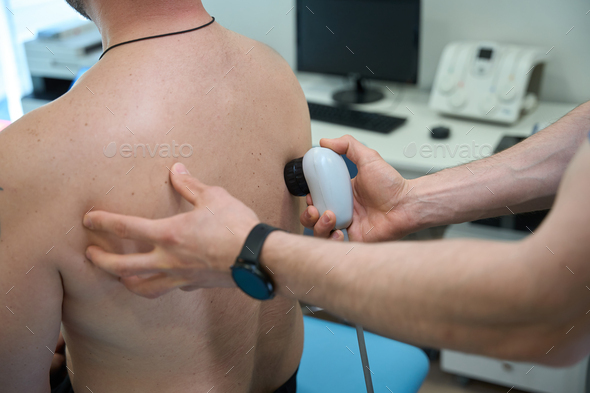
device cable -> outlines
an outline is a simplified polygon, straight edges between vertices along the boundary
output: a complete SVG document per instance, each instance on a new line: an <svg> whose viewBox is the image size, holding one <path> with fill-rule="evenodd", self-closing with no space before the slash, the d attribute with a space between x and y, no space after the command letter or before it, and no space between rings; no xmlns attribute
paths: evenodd
<svg viewBox="0 0 590 393"><path fill-rule="evenodd" d="M374 393L371 374L371 371L369 367L368 357L366 347L363 327L359 324L355 324L356 330L359 347L359 349L363 371L367 392L368 393ZM346 229L342 229L344 237L344 241L348 243L349 239L348 234Z"/></svg>

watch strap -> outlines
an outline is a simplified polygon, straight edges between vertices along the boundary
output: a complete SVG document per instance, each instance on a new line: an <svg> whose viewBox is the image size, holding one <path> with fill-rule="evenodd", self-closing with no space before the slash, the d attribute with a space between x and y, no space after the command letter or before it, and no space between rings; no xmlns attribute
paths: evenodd
<svg viewBox="0 0 590 393"><path fill-rule="evenodd" d="M281 229L262 223L258 223L251 231L247 237L243 247L237 259L237 261L244 263L250 263L258 266L261 251L267 236L272 232Z"/></svg>

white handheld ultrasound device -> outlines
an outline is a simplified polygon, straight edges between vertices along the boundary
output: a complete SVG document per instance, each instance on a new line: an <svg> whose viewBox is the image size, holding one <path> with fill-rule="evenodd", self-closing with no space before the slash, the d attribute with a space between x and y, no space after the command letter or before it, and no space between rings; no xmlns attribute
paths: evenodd
<svg viewBox="0 0 590 393"><path fill-rule="evenodd" d="M346 240L348 240L347 227L351 224L353 215L353 195L350 175L344 159L339 155L330 149L319 147L311 148L303 157L289 162L284 169L285 182L290 193L297 196L305 196L310 192L314 205L318 210L321 217L327 209L336 214L336 222L335 229L342 229ZM374 393L363 331L362 326L356 324L356 328L367 393Z"/></svg>

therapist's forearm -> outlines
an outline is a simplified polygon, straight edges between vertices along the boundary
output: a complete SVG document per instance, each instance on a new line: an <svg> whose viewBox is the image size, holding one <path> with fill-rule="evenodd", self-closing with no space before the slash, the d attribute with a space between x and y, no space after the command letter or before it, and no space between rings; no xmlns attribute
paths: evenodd
<svg viewBox="0 0 590 393"><path fill-rule="evenodd" d="M567 166L581 142L587 135L590 128L590 101L578 107L553 125L509 149L490 157L410 181L413 189L406 199L404 209L412 214L412 219L417 229L439 225L463 222L515 213L546 209L551 207L558 185Z"/></svg>
<svg viewBox="0 0 590 393"><path fill-rule="evenodd" d="M530 359L534 350L546 350L544 341L552 329L547 323L547 314L553 313L553 319L559 315L549 301L540 305L542 287L536 288L531 278L531 263L515 244L476 241L412 242L373 244L331 242L276 232L269 236L263 250L262 261L272 272L279 293L316 305L378 333L404 341L427 346L450 348L498 357L518 359Z"/></svg>

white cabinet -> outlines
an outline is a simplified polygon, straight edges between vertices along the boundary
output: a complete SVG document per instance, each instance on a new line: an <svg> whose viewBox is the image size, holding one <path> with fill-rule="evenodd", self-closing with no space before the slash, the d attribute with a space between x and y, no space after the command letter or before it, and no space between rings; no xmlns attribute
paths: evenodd
<svg viewBox="0 0 590 393"><path fill-rule="evenodd" d="M532 392L547 393L585 393L589 391L586 386L589 358L585 359L573 366L565 368L555 368L520 362L505 361L448 350L442 350L441 355L441 369L446 372L493 383L508 387Z"/></svg>

